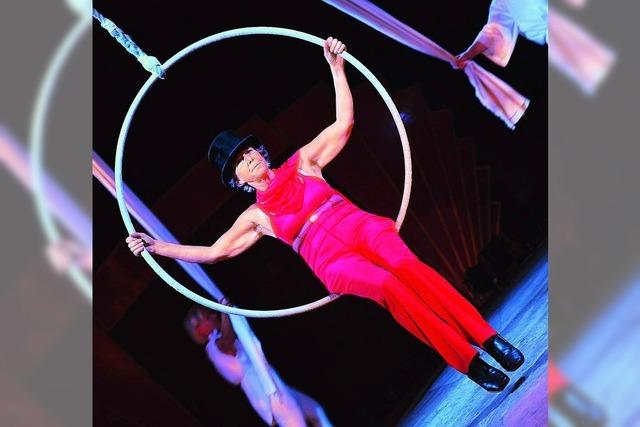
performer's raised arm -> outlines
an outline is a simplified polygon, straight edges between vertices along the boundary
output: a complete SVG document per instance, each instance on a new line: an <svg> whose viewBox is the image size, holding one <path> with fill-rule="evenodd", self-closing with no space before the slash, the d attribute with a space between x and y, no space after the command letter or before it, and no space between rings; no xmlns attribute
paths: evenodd
<svg viewBox="0 0 640 427"><path fill-rule="evenodd" d="M456 56L454 68L461 69L465 66L468 61L472 60L479 55L483 53L487 50L487 46L480 40L476 39L468 49L464 52Z"/></svg>
<svg viewBox="0 0 640 427"><path fill-rule="evenodd" d="M337 39L330 37L324 43L324 54L332 72L336 98L336 121L325 129L314 139L300 150L303 169L312 168L321 169L334 159L347 143L354 123L353 100L344 69L344 58L340 55L346 51L346 46Z"/></svg>

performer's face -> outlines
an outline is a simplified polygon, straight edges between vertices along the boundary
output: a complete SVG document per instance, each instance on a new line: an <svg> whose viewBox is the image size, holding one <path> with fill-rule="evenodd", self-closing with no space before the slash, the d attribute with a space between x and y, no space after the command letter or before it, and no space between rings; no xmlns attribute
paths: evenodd
<svg viewBox="0 0 640 427"><path fill-rule="evenodd" d="M268 164L262 155L254 149L250 147L240 152L236 157L235 162L236 162L235 173L238 180L241 184L247 183L251 184L253 182L261 180L268 172Z"/></svg>
<svg viewBox="0 0 640 427"><path fill-rule="evenodd" d="M204 310L197 310L188 320L193 339L199 344L203 344L207 342L209 336L214 329L220 329L220 318L218 313Z"/></svg>

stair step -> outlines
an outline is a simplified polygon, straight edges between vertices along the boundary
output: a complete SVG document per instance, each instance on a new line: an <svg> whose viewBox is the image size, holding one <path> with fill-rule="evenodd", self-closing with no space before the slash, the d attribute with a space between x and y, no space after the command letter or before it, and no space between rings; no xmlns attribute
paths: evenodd
<svg viewBox="0 0 640 427"><path fill-rule="evenodd" d="M491 237L490 192L490 168L487 166L481 166L476 168L476 173L478 188L478 206L480 227L479 229L481 238L480 243L481 248L488 243Z"/></svg>
<svg viewBox="0 0 640 427"><path fill-rule="evenodd" d="M464 183L465 199L465 205L467 225L467 230L469 230L469 239L473 256L472 263L476 263L481 248L480 245L478 202L477 184L476 177L476 169L475 148L473 139L467 138L463 138L458 141L457 148L459 153L460 165L460 169L462 173L462 179Z"/></svg>
<svg viewBox="0 0 640 427"><path fill-rule="evenodd" d="M430 117L440 155L442 171L444 176L447 190L452 209L453 221L452 225L455 230L453 235L457 246L461 248L466 268L472 265L473 254L471 248L471 239L472 229L468 227L469 221L464 217L467 213L465 193L465 185L462 176L459 153L457 149L457 141L453 129L453 119L450 111L441 111L430 114Z"/></svg>

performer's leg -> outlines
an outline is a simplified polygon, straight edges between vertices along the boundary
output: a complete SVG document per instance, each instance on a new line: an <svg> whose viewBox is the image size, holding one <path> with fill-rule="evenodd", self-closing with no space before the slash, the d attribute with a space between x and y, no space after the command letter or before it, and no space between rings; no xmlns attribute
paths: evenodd
<svg viewBox="0 0 640 427"><path fill-rule="evenodd" d="M407 246L397 232L392 221L366 213L356 234L359 248L365 256L381 267L389 271L413 289L421 298L422 302L428 306L448 323L475 344L480 346L489 338L497 333L471 303L465 298L444 278L433 269L421 261L417 257Z"/></svg>
<svg viewBox="0 0 640 427"><path fill-rule="evenodd" d="M401 325L419 339L432 347L453 367L461 372L466 374L469 364L478 352L469 343L467 339L445 321L428 305L423 303L418 295L409 287L405 285L395 276L357 253L345 253L327 266L321 278L331 293L354 295L372 299L386 308Z"/></svg>
<svg viewBox="0 0 640 427"><path fill-rule="evenodd" d="M274 420L276 420L276 416L270 397L265 392L261 382L254 369L248 369L245 374L240 385L246 396L250 404L254 409L260 418L268 425L273 425ZM276 412L280 409L277 405L275 408Z"/></svg>
<svg viewBox="0 0 640 427"><path fill-rule="evenodd" d="M275 425L285 427L305 427L306 423L302 412L298 405L298 403L288 392L288 390L284 390L282 394L270 395L270 407L273 414Z"/></svg>
<svg viewBox="0 0 640 427"><path fill-rule="evenodd" d="M321 405L315 400L309 396L297 390L292 387L288 386L288 389L293 398L297 401L300 408L304 416L306 422L310 424L314 427L333 427L333 426Z"/></svg>
<svg viewBox="0 0 640 427"><path fill-rule="evenodd" d="M290 427L307 426L306 408L303 406L298 398L298 392L284 383L277 372L272 367L270 374L277 388L277 394L270 397L271 407L276 425L284 427Z"/></svg>

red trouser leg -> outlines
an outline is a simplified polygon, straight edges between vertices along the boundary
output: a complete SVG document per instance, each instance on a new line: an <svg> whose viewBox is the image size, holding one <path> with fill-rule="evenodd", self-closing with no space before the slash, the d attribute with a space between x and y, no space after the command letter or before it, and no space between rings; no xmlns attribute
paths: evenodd
<svg viewBox="0 0 640 427"><path fill-rule="evenodd" d="M378 266L358 253L352 252L343 252L325 267L323 280L328 289L333 293L354 295L369 298L384 306L402 326L418 338L436 350L445 360L450 365L465 374L469 364L477 352L460 332L445 321L409 287L388 271Z"/></svg>
<svg viewBox="0 0 640 427"><path fill-rule="evenodd" d="M452 327L469 340L479 346L496 333L496 332L471 303L465 298L445 279L429 266L420 261L407 246L398 234L391 221L387 221L383 218L374 216L373 219L362 221L357 231L357 246L364 256L393 274L410 287L419 295L423 303L429 306L432 310Z"/></svg>

